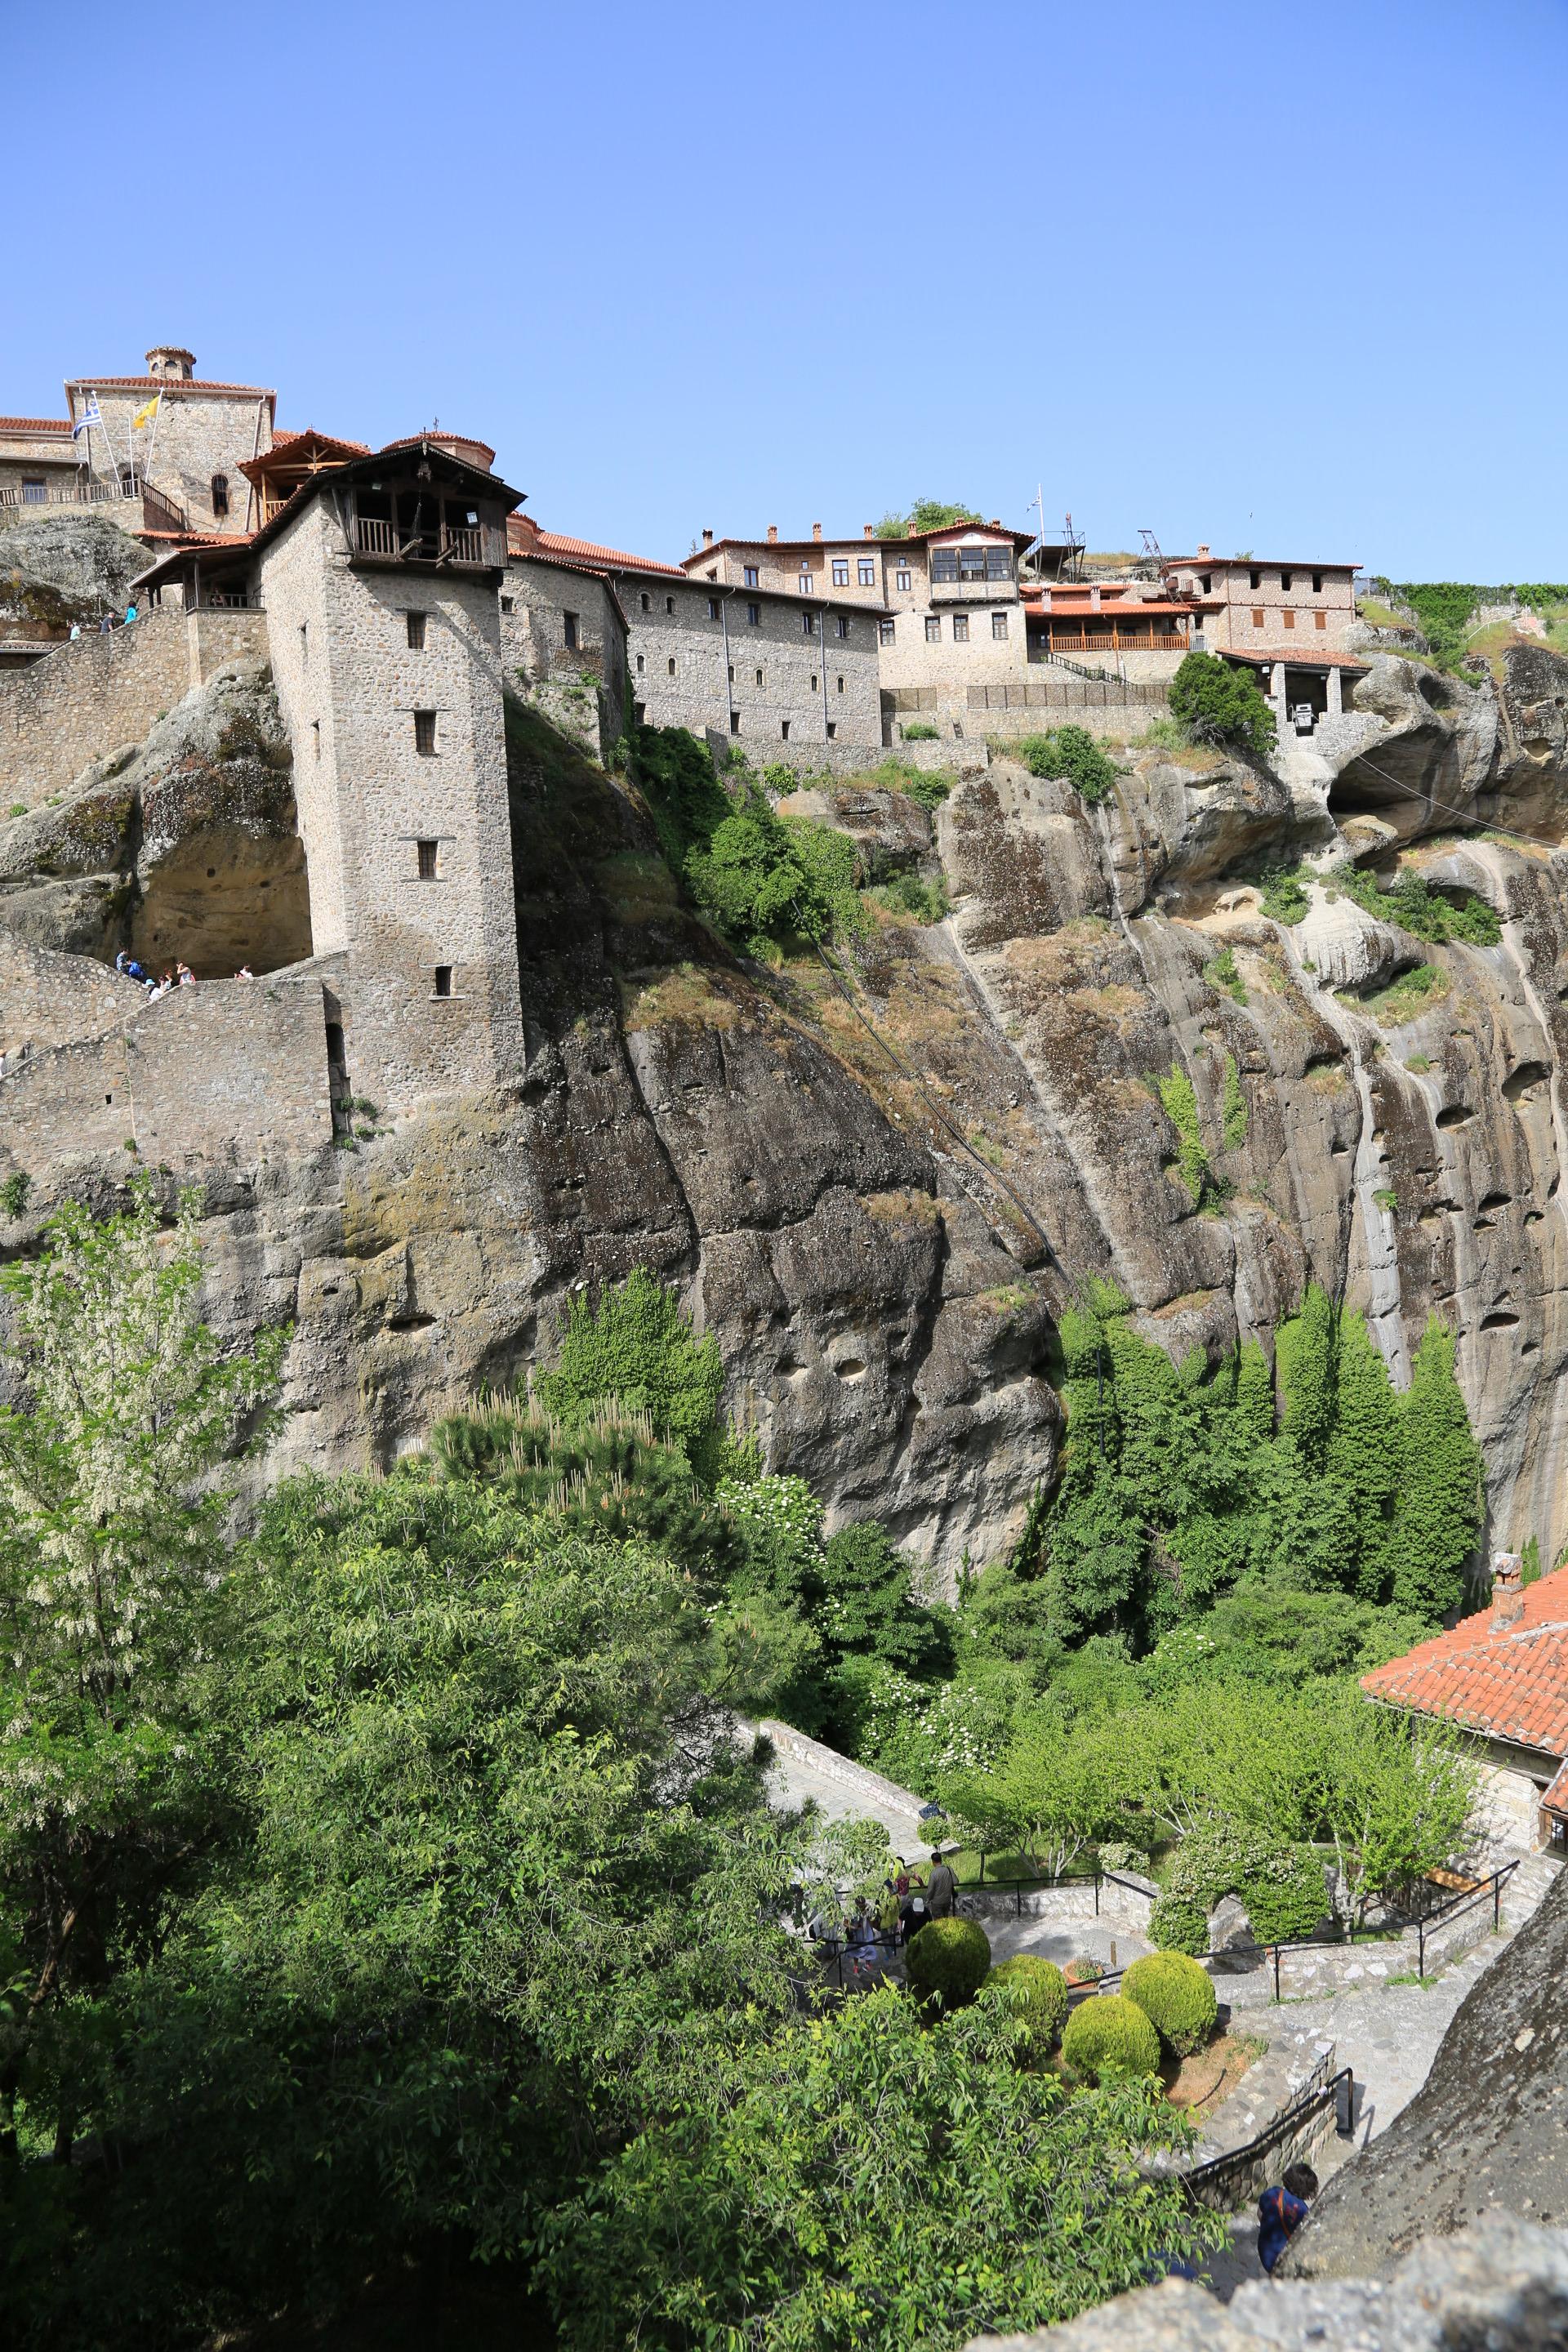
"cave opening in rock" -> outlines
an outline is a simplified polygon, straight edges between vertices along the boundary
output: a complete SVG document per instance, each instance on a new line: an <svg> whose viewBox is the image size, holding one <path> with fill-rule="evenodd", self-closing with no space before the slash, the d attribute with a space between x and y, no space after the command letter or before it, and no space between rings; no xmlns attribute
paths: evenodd
<svg viewBox="0 0 1568 2352"><path fill-rule="evenodd" d="M235 827L181 840L143 874L141 888L126 909L124 944L151 974L159 975L183 960L199 980L232 977L244 968L258 976L307 959L313 950L304 847L296 833Z"/></svg>

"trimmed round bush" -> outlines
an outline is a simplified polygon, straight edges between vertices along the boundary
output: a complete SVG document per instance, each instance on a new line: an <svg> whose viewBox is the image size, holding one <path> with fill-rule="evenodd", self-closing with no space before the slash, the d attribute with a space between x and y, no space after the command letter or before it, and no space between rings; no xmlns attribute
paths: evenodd
<svg viewBox="0 0 1568 2352"><path fill-rule="evenodd" d="M1120 2076L1150 2076L1157 2072L1161 2056L1159 2036L1145 2012L1124 1995L1097 1995L1085 2000L1069 2014L1062 2037L1062 2057L1076 2074L1104 2080Z"/></svg>
<svg viewBox="0 0 1568 2352"><path fill-rule="evenodd" d="M1042 2060L1049 2054L1068 2012L1068 1997L1066 1979L1059 1968L1037 1955L1016 1954L994 1967L989 1982L1001 1989L1010 2011L1028 2029L1025 2053L1029 2059Z"/></svg>
<svg viewBox="0 0 1568 2352"><path fill-rule="evenodd" d="M991 1946L984 1928L974 1920L953 1916L932 1919L911 1938L905 1956L910 1986L924 2002L949 2011L970 2003L991 1970Z"/></svg>
<svg viewBox="0 0 1568 2352"><path fill-rule="evenodd" d="M1123 1991L1150 2019L1165 2045L1177 2055L1187 2055L1203 2045L1215 2027L1217 2005L1213 1983L1197 1960L1175 1949L1155 1952L1134 1962L1123 1974Z"/></svg>
<svg viewBox="0 0 1568 2352"><path fill-rule="evenodd" d="M1150 1916L1150 1935L1163 1949L1194 1956L1201 1955L1208 1950L1208 1915L1202 1904L1185 1896L1167 1894L1156 1900Z"/></svg>

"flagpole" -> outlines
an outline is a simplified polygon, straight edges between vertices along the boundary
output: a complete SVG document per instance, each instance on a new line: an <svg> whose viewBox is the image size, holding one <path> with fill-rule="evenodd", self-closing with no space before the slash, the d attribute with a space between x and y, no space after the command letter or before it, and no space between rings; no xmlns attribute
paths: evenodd
<svg viewBox="0 0 1568 2352"><path fill-rule="evenodd" d="M162 393L156 394L151 441L148 448L143 475L144 483L149 479L155 452L162 411Z"/></svg>

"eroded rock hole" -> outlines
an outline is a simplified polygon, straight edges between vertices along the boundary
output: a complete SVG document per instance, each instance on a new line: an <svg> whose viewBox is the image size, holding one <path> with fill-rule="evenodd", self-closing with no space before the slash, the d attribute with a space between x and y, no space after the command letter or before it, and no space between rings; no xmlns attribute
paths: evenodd
<svg viewBox="0 0 1568 2352"><path fill-rule="evenodd" d="M852 1384L865 1378L867 1368L863 1360L851 1357L847 1357L836 1362L833 1367L837 1377L847 1384Z"/></svg>
<svg viewBox="0 0 1568 2352"><path fill-rule="evenodd" d="M1437 1112L1435 1122L1436 1128L1443 1130L1453 1129L1464 1125L1475 1118L1476 1114L1474 1108L1461 1104L1454 1104L1446 1107Z"/></svg>
<svg viewBox="0 0 1568 2352"><path fill-rule="evenodd" d="M1535 1098L1550 1087L1550 1066L1539 1061L1527 1061L1518 1066L1503 1082L1502 1092L1505 1099L1515 1104Z"/></svg>
<svg viewBox="0 0 1568 2352"><path fill-rule="evenodd" d="M1485 1214L1510 1205L1512 1196L1504 1191L1493 1191L1485 1194L1479 1203L1479 1213Z"/></svg>
<svg viewBox="0 0 1568 2352"><path fill-rule="evenodd" d="M1516 1328L1521 1318L1513 1311L1500 1309L1483 1316L1479 1328L1483 1332Z"/></svg>

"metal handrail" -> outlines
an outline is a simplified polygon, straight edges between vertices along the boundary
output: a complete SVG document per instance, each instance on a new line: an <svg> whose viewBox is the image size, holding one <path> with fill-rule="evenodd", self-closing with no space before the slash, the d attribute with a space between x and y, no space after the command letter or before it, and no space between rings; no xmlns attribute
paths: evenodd
<svg viewBox="0 0 1568 2352"><path fill-rule="evenodd" d="M1177 2176L1190 2202L1203 2202L1203 2191L1222 2184L1229 2173L1241 2171L1288 2137L1309 2115L1333 2102L1336 2108L1336 2128L1347 2135L1353 2127L1354 2074L1348 2065L1328 2074L1329 2055L1324 2055L1300 2092L1251 2139Z"/></svg>

